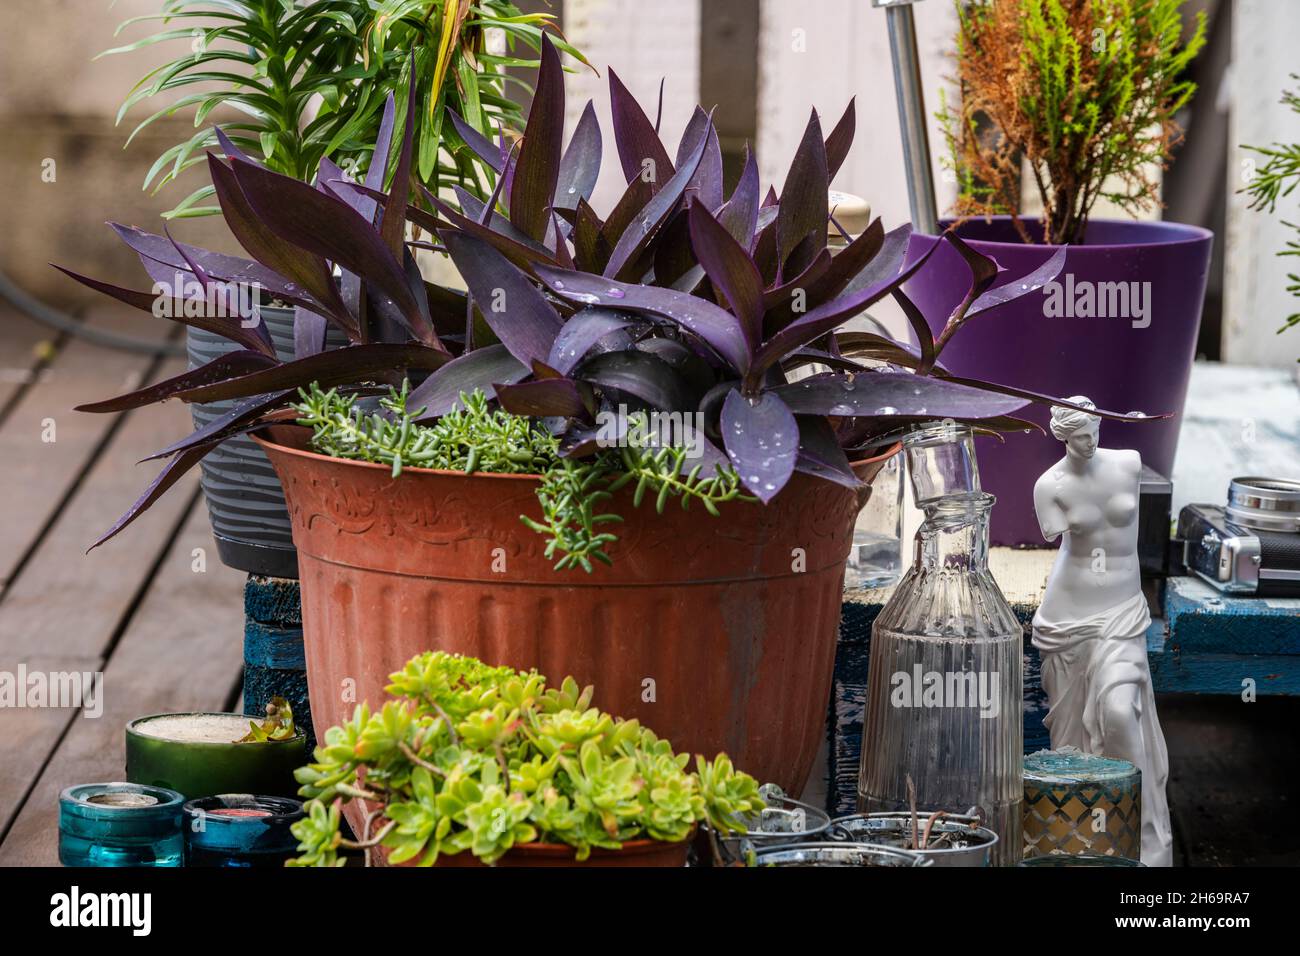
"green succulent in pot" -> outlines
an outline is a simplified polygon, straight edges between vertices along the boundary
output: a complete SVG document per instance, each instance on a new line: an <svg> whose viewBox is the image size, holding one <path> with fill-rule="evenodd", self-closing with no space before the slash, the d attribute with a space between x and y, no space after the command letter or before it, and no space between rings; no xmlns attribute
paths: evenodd
<svg viewBox="0 0 1300 956"><path fill-rule="evenodd" d="M522 672L438 651L416 657L392 676L387 691L394 698L373 712L362 704L348 723L328 730L311 763L297 772L309 815L293 827L301 855L291 865L340 866L339 849L382 847L388 863L432 865L444 857L467 853L490 865L512 851L535 844L564 844L582 862L596 849L619 850L630 841L684 842L701 823L728 833L744 827L743 816L763 806L755 779L735 770L726 756L696 760L697 772L687 770L689 759L635 721L626 721L592 707L592 688L580 689L571 677L554 687L534 671ZM339 832L339 804L355 799L365 801L367 830L359 841L346 841Z"/></svg>

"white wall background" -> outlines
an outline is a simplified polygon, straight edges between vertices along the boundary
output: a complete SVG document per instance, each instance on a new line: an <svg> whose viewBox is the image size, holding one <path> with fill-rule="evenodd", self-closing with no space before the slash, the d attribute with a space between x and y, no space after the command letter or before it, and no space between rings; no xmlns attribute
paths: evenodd
<svg viewBox="0 0 1300 956"><path fill-rule="evenodd" d="M1227 236L1217 238L1225 242L1224 360L1231 363L1295 368L1300 351L1300 329L1275 334L1287 315L1300 310L1300 300L1286 292L1286 273L1300 273L1300 258L1275 256L1296 233L1280 221L1300 222L1300 191L1280 200L1273 215L1247 209L1248 197L1237 193L1257 156L1240 148L1243 143L1264 147L1275 142L1300 143L1300 117L1278 102L1283 89L1300 87L1300 82L1289 75L1300 72L1296 46L1300 33L1300 2L1269 0L1236 0L1233 25L1233 64L1227 92L1232 101L1229 129Z"/></svg>
<svg viewBox="0 0 1300 956"><path fill-rule="evenodd" d="M601 175L590 203L603 218L613 208L625 188L613 140L607 67L611 65L653 123L656 115L661 78L664 82L664 107L660 132L670 156L699 99L699 58L700 0L564 0L564 32L572 44L586 55L599 74L566 57L566 65L575 71L566 78L566 120L570 134L588 100L594 100L603 135L604 161Z"/></svg>

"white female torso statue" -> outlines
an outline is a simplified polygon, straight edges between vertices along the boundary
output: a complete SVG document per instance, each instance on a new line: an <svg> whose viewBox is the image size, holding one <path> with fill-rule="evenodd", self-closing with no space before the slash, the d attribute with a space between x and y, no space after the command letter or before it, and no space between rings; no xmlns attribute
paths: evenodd
<svg viewBox="0 0 1300 956"><path fill-rule="evenodd" d="M1137 520L1141 462L1138 451L1097 448L1100 418L1057 406L1052 409L1052 434L1066 444L1066 455L1039 478L1034 489L1035 510L1045 539L1062 541L1040 606L1033 622L1033 642L1042 656L1042 681L1051 707L1045 722L1054 750L1066 746L1133 762L1142 773L1142 861L1151 867L1172 865L1172 841L1165 789L1168 775L1167 751L1156 713L1145 640L1150 617L1141 583L1137 550ZM1078 395L1068 400L1088 408L1095 407L1088 399Z"/></svg>

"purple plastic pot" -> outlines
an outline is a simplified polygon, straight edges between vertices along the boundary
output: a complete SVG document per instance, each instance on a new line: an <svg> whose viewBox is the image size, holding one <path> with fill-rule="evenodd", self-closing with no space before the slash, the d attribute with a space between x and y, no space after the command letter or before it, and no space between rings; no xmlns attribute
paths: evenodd
<svg viewBox="0 0 1300 956"><path fill-rule="evenodd" d="M1173 223L1100 220L1089 223L1085 244L1071 247L1057 283L970 322L948 343L941 360L956 375L1016 386L1057 396L1087 395L1100 407L1122 412L1172 413L1172 417L1155 423L1104 423L1104 446L1138 449L1145 463L1168 477L1172 468L1204 298L1213 234L1203 228ZM978 439L982 485L999 499L992 513L991 538L996 545L1044 544L1033 510L1032 491L1036 479L1064 453L1061 444L1049 436L1016 433L1005 436L1005 444L991 438ZM969 288L969 273L956 250L946 242L905 289L930 322L936 335ZM1022 244L1008 217L963 223L957 235L1008 270L1000 285L1043 264L1060 247ZM935 236L913 234L906 257L909 263L937 241ZM1051 415L1045 406L1030 405L1016 415L1046 425ZM1025 219L1031 235L1042 233L1038 221Z"/></svg>

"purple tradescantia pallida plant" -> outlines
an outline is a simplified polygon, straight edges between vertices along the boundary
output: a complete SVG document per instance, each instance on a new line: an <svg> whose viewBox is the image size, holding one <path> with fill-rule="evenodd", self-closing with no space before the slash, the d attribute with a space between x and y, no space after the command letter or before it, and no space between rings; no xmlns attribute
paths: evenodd
<svg viewBox="0 0 1300 956"><path fill-rule="evenodd" d="M1068 402L1008 387L954 378L939 365L940 351L966 322L1047 284L1064 264L1063 250L1034 272L996 286L1002 269L948 233L971 270L970 291L937 338L900 287L924 268L929 254L903 267L909 226L886 232L878 219L833 256L827 245L828 228L837 228L827 202L829 183L845 158L854 133L852 103L827 137L813 111L779 196L771 189L762 200L756 163L748 154L737 186L725 197L717 133L708 115L698 108L671 160L651 122L610 69L615 146L628 186L612 212L602 220L587 203L600 165L602 138L589 102L566 149L560 141L565 96L558 56L544 43L536 96L518 153L465 134L480 161L499 175L497 193L487 205L461 193L459 211L431 196L436 218L412 207L412 219L438 232L480 312L487 336L467 327L465 354L432 374L410 400L440 415L465 391L481 387L510 412L557 419L566 455L587 455L596 447L600 414L622 405L658 412L702 413L707 431L706 464L731 462L747 489L766 503L799 471L849 486L859 485L850 463L919 421L948 418L995 430L1037 427L1008 416L1031 401ZM843 331L845 322L888 295L896 298L911 323L916 347L879 334ZM797 380L791 374L807 365L825 369Z"/></svg>
<svg viewBox="0 0 1300 956"><path fill-rule="evenodd" d="M903 267L908 227L886 232L878 220L832 257L828 247L827 186L847 154L855 126L852 104L826 137L813 112L780 194L761 191L752 155L731 195L724 195L721 154L710 116L698 109L671 158L649 119L610 70L615 147L628 186L604 219L588 204L602 157L602 134L589 103L567 147L562 142L564 91L558 54L544 39L536 93L522 141L494 143L460 123L457 130L496 184L487 203L458 191L458 208L426 193L432 213L410 202L412 120L416 97L410 95L395 166L374 162L364 183L352 183L326 159L313 187L261 167L222 137L223 156L208 159L223 218L250 258L221 254L115 224L151 278L176 294L135 291L69 272L77 280L134 306L226 336L240 348L181 376L81 409L110 413L174 398L189 402L243 400L228 413L150 457L169 460L156 480L96 545L118 533L220 442L281 416L309 384L361 393L411 379L408 407L433 418L452 410L462 393L480 389L509 412L544 419L561 438L562 455L585 458L611 437L601 432L602 412L620 410L699 414L705 423L701 467L734 467L748 491L769 502L798 471L856 488L851 463L920 421L949 418L992 430L1035 427L1009 416L1031 400L1074 407L1052 397L953 377L938 362L942 348L967 321L1046 284L1062 267L1061 253L1031 274L1007 283L997 264L948 235L971 269L970 291L936 339L900 286L924 267L925 258ZM231 289L247 283L295 309L295 356L281 362L256 316L211 305L244 301ZM443 289L421 278L408 225L434 234L460 270L469 291ZM844 322L889 295L899 300L917 339L915 347L875 333L844 331ZM374 154L385 158L398 124L390 97ZM341 349L324 347L331 327L350 343Z"/></svg>
<svg viewBox="0 0 1300 956"><path fill-rule="evenodd" d="M391 184L380 200L344 186L343 172L327 159L322 161L315 187L270 170L247 157L217 129L224 156L208 155L209 169L225 222L251 259L214 252L120 224L110 224L139 257L154 286L150 292L132 290L62 269L77 281L152 314L222 335L240 347L205 365L156 384L78 409L90 412L117 412L175 398L191 403L242 399L232 410L150 457L169 460L150 487L95 545L119 532L224 439L252 430L291 406L301 388L312 384L361 391L421 377L453 360L468 306L464 294L430 285L420 277L406 231L416 97L412 92L401 128L401 141L392 170L386 161L398 126L394 99L389 96L365 186L376 193ZM294 358L281 362L258 312L259 304L243 290L251 286L267 300L294 307ZM326 349L326 332L332 328L347 339L346 347Z"/></svg>

